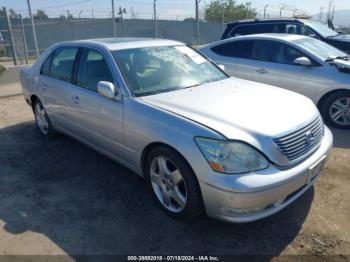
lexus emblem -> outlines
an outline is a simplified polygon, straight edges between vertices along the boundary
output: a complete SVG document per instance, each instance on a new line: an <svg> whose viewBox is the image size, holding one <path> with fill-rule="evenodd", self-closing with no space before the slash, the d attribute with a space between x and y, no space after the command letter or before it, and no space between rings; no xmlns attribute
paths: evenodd
<svg viewBox="0 0 350 262"><path fill-rule="evenodd" d="M309 145L310 144L315 140L315 135L312 131L308 131L307 133L306 131L306 141Z"/></svg>

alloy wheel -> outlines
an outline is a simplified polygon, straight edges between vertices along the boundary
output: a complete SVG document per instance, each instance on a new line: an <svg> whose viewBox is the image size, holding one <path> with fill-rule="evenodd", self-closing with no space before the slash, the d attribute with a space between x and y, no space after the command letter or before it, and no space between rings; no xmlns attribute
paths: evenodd
<svg viewBox="0 0 350 262"><path fill-rule="evenodd" d="M350 125L350 97L343 97L335 100L331 105L329 111L329 115L332 120L333 121L338 124L342 126L346 126Z"/></svg>
<svg viewBox="0 0 350 262"><path fill-rule="evenodd" d="M180 171L173 162L166 158L167 157L159 156L153 159L151 163L150 170L150 178L153 190L156 196L162 205L168 210L172 212L177 213L181 212L186 206L187 202L187 190L185 181Z"/></svg>
<svg viewBox="0 0 350 262"><path fill-rule="evenodd" d="M44 108L41 103L37 102L34 107L36 121L39 128L42 133L42 134L47 135L49 130L49 124L45 109Z"/></svg>

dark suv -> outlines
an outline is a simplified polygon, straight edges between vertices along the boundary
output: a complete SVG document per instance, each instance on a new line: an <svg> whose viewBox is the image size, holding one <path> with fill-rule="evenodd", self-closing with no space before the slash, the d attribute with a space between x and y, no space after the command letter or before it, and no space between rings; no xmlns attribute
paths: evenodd
<svg viewBox="0 0 350 262"><path fill-rule="evenodd" d="M237 21L228 23L226 29L223 34L222 39L224 39L241 35L245 35L267 33L301 34L316 38L329 44L347 53L350 53L350 36L337 33L320 22L312 20L304 19L296 19L267 19L245 20Z"/></svg>

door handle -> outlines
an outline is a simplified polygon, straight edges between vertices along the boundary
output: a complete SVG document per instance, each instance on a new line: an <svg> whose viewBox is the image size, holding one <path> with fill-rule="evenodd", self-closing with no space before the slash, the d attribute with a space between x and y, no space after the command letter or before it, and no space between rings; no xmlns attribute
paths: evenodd
<svg viewBox="0 0 350 262"><path fill-rule="evenodd" d="M80 99L77 95L74 95L73 97L72 95L72 99L75 104L79 104L80 103Z"/></svg>
<svg viewBox="0 0 350 262"><path fill-rule="evenodd" d="M269 73L269 71L263 68L256 70L258 73L263 74Z"/></svg>
<svg viewBox="0 0 350 262"><path fill-rule="evenodd" d="M47 85L45 84L43 84L42 87L43 90L47 90Z"/></svg>

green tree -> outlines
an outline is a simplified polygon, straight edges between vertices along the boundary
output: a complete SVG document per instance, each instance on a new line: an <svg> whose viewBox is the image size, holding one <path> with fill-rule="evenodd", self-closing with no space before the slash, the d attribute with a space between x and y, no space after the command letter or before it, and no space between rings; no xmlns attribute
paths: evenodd
<svg viewBox="0 0 350 262"><path fill-rule="evenodd" d="M48 15L46 14L44 10L40 9L38 9L36 13L35 15L34 13L34 19L48 19Z"/></svg>
<svg viewBox="0 0 350 262"><path fill-rule="evenodd" d="M16 14L18 13L13 10L14 9L9 9L9 15L11 19L18 19L19 18L19 14Z"/></svg>
<svg viewBox="0 0 350 262"><path fill-rule="evenodd" d="M235 0L212 0L209 4L205 6L205 19L208 21L222 22L223 14L224 12L224 21L227 22L235 20L256 18L257 14L256 10L252 7L250 2L245 3L237 4Z"/></svg>

